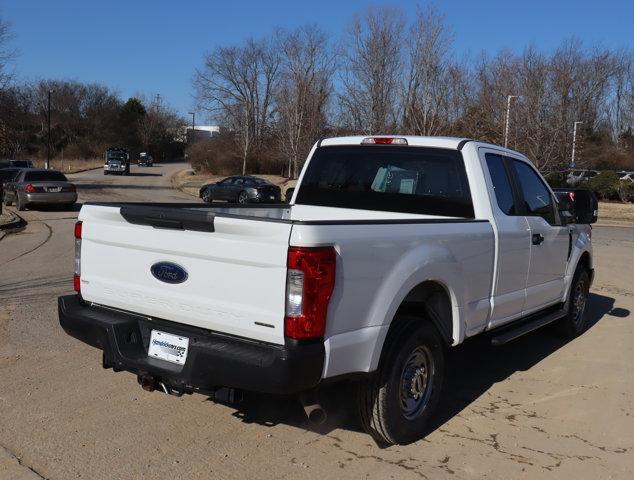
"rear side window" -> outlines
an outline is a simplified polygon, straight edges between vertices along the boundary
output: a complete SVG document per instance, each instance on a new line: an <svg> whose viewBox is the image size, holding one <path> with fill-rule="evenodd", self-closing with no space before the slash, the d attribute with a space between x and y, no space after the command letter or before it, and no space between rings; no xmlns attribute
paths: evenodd
<svg viewBox="0 0 634 480"><path fill-rule="evenodd" d="M24 181L29 181L33 182L40 181L67 181L66 177L60 172L54 171L37 171L35 172L27 172L24 177Z"/></svg>
<svg viewBox="0 0 634 480"><path fill-rule="evenodd" d="M552 197L549 190L541 179L533 169L527 163L517 160L512 160L512 164L515 170L521 187L527 215L540 216L544 218L549 224L555 224L554 206Z"/></svg>
<svg viewBox="0 0 634 480"><path fill-rule="evenodd" d="M487 165L490 175L496 198L498 206L503 213L510 216L518 214L513 196L513 192L510 181L504 163L504 159L498 155L487 153L485 156Z"/></svg>
<svg viewBox="0 0 634 480"><path fill-rule="evenodd" d="M474 218L474 211L462 156L458 150L428 148L372 145L368 146L344 146L322 147L316 150L304 175L295 204L315 205L332 207Z"/></svg>

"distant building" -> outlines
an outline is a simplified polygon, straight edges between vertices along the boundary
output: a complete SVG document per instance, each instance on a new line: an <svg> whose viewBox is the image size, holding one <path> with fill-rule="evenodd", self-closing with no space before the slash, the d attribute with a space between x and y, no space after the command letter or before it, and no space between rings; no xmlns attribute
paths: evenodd
<svg viewBox="0 0 634 480"><path fill-rule="evenodd" d="M209 139L216 135L220 133L220 126L195 125L194 134L194 138L196 141ZM192 138L192 127L187 125L181 132L180 137L180 141L186 142Z"/></svg>

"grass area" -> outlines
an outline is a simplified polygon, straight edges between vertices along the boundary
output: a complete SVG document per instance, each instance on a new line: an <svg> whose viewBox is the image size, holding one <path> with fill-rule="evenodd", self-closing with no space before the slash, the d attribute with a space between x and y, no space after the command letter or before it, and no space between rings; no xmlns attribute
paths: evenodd
<svg viewBox="0 0 634 480"><path fill-rule="evenodd" d="M96 168L101 168L104 162L102 158L84 159L65 159L63 160L56 158L51 160L50 167L53 169L59 170L66 174L73 173ZM37 168L44 168L46 160L34 160L34 163Z"/></svg>
<svg viewBox="0 0 634 480"><path fill-rule="evenodd" d="M634 204L630 203L600 202L599 207L598 225L629 225L634 226Z"/></svg>

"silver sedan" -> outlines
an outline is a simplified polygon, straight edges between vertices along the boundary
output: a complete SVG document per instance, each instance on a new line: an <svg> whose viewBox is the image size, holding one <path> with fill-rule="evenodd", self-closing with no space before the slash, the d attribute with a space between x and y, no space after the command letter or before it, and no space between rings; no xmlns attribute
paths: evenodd
<svg viewBox="0 0 634 480"><path fill-rule="evenodd" d="M57 205L71 207L77 200L77 196L76 187L71 183L67 179L61 172L52 170L28 169L24 169L15 177L13 181L6 183L4 189L4 202L7 206L15 203L17 209L21 211L30 206L39 205Z"/></svg>

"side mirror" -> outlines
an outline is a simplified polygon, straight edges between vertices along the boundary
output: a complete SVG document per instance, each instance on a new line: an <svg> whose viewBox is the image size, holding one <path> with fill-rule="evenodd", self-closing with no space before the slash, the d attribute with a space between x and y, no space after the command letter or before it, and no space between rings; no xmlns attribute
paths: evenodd
<svg viewBox="0 0 634 480"><path fill-rule="evenodd" d="M558 205L559 214L563 224L567 225L576 221L573 203L567 198L563 197L564 198L559 198Z"/></svg>
<svg viewBox="0 0 634 480"><path fill-rule="evenodd" d="M596 222L598 217L598 199L593 191L586 189L567 189L562 188L555 189L559 202L558 208L563 222L566 223L591 224ZM571 220L567 220L569 216L573 216Z"/></svg>
<svg viewBox="0 0 634 480"><path fill-rule="evenodd" d="M589 224L596 223L598 216L598 201L596 195L590 190L582 189L574 190L574 198L576 222L582 224Z"/></svg>

